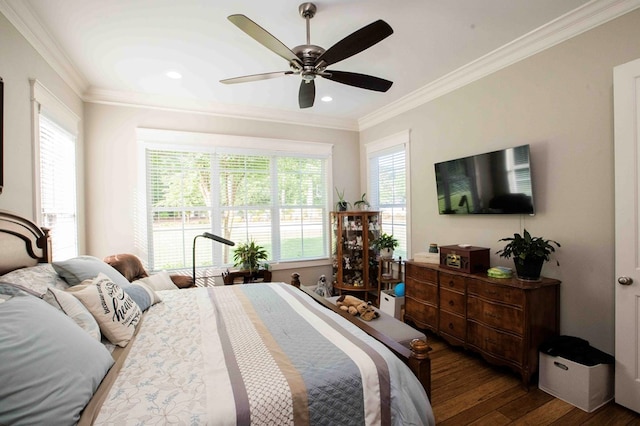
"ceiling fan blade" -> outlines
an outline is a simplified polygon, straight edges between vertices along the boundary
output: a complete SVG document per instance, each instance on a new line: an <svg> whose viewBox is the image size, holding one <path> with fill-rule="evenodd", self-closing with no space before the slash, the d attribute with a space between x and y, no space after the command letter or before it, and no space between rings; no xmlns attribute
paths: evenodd
<svg viewBox="0 0 640 426"><path fill-rule="evenodd" d="M315 98L315 84L314 80L306 81L302 79L299 91L299 104L300 108L308 108L313 106Z"/></svg>
<svg viewBox="0 0 640 426"><path fill-rule="evenodd" d="M280 71L278 72L274 72L257 74L237 77L220 80L221 83L228 84L242 83L246 82L250 82L269 79L281 77L281 76L294 74L294 71Z"/></svg>
<svg viewBox="0 0 640 426"><path fill-rule="evenodd" d="M335 44L327 50L317 59L316 63L324 62L326 66L336 63L354 55L372 46L394 33L393 30L384 20L378 20L356 31Z"/></svg>
<svg viewBox="0 0 640 426"><path fill-rule="evenodd" d="M360 88L382 92L385 92L392 86L393 82L381 78L363 74L342 71L326 70L322 75L324 78L344 84L354 86Z"/></svg>
<svg viewBox="0 0 640 426"><path fill-rule="evenodd" d="M283 58L289 62L300 62L296 54L271 34L247 17L241 14L229 15L228 19L240 29L248 35L270 50Z"/></svg>

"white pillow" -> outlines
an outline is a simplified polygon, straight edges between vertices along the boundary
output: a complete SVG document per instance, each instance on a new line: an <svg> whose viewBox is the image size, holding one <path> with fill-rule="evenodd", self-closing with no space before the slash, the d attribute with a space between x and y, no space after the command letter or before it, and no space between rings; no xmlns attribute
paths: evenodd
<svg viewBox="0 0 640 426"><path fill-rule="evenodd" d="M169 273L166 271L161 271L148 277L143 278L134 282L134 283L141 282L145 283L155 291L164 290L174 290L178 289L171 279Z"/></svg>
<svg viewBox="0 0 640 426"><path fill-rule="evenodd" d="M43 300L64 313L69 317L84 330L97 340L101 341L101 335L99 326L95 319L83 304L78 299L62 290L50 287L43 296Z"/></svg>
<svg viewBox="0 0 640 426"><path fill-rule="evenodd" d="M96 278L83 281L80 285L70 287L67 291L76 296L92 314L98 323L102 332L108 340L114 344L122 347L126 346L133 335L135 328L141 317L142 313L136 302L108 277L101 272Z"/></svg>

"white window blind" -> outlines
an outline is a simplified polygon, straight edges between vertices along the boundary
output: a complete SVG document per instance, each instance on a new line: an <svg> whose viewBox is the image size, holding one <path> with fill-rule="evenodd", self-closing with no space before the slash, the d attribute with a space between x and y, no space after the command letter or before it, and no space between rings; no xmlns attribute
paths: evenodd
<svg viewBox="0 0 640 426"><path fill-rule="evenodd" d="M153 269L176 269L192 267L192 246L194 237L206 231L238 243L252 240L266 248L269 261L288 261L327 258L328 237L327 178L328 156L323 156L225 148L165 148L157 146L145 149L148 223L149 266ZM233 265L233 247L199 240L196 252L196 267Z"/></svg>
<svg viewBox="0 0 640 426"><path fill-rule="evenodd" d="M39 126L40 192L40 210L42 226L50 228L52 237L52 252L55 261L77 256L77 223L76 190L76 137L57 124L45 114L41 113L38 120Z"/></svg>
<svg viewBox="0 0 640 426"><path fill-rule="evenodd" d="M374 210L380 211L382 220L382 231L388 234L392 234L398 241L399 245L394 251L394 257L401 257L406 259L408 254L408 208L407 201L408 187L407 160L408 134L403 134L367 147L368 157L368 197Z"/></svg>

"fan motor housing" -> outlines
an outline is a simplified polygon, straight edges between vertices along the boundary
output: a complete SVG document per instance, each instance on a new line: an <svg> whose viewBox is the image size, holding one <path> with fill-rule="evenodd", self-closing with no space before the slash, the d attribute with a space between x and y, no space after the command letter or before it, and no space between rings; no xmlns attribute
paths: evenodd
<svg viewBox="0 0 640 426"><path fill-rule="evenodd" d="M314 70L316 62L316 59L326 51L323 48L315 45L301 45L293 48L292 50L301 61L305 69L309 67Z"/></svg>

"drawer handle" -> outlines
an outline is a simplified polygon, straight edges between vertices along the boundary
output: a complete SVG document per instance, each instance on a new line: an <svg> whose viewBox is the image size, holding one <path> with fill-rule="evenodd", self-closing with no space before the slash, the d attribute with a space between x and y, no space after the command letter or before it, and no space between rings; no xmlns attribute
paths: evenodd
<svg viewBox="0 0 640 426"><path fill-rule="evenodd" d="M501 316L493 313L491 312L485 311L484 313L486 318L487 317L497 319L501 319Z"/></svg>
<svg viewBox="0 0 640 426"><path fill-rule="evenodd" d="M485 337L485 342L487 343L496 345L497 343L497 342L493 340L488 337L486 339Z"/></svg>
<svg viewBox="0 0 640 426"><path fill-rule="evenodd" d="M494 296L498 294L497 291L489 290L487 290L487 294L491 295L495 295Z"/></svg>
<svg viewBox="0 0 640 426"><path fill-rule="evenodd" d="M448 304L451 306L454 306L454 301L453 300L449 300Z"/></svg>
<svg viewBox="0 0 640 426"><path fill-rule="evenodd" d="M453 330L454 328L454 327L453 323L449 323L448 325L449 329Z"/></svg>
<svg viewBox="0 0 640 426"><path fill-rule="evenodd" d="M554 362L554 365L559 368L566 371L569 369L566 365L559 362Z"/></svg>
<svg viewBox="0 0 640 426"><path fill-rule="evenodd" d="M449 286L452 287L454 286L454 281L452 280L449 281Z"/></svg>

